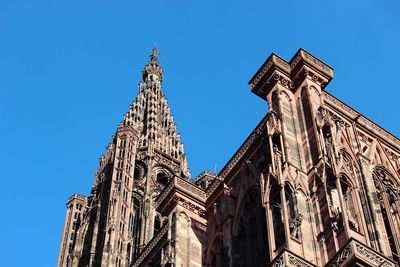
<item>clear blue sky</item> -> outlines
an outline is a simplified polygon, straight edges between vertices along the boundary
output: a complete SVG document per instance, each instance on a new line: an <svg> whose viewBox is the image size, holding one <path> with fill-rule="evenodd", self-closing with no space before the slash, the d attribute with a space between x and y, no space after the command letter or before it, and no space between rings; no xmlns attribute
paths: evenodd
<svg viewBox="0 0 400 267"><path fill-rule="evenodd" d="M167 96L184 143L193 177L205 169L220 169L245 139L267 110L266 103L250 92L247 82L272 51L289 60L299 47L303 47L335 68L335 78L326 89L399 137L399 117L400 8L399 1L181 1L49 1L1 0L0 5L0 131L2 152L0 156L1 186L0 250L1 266L55 266L64 219L66 199L75 192L85 194L89 193L99 158L125 112L135 97L142 69L155 42L161 53L160 59L165 72L164 90Z"/></svg>

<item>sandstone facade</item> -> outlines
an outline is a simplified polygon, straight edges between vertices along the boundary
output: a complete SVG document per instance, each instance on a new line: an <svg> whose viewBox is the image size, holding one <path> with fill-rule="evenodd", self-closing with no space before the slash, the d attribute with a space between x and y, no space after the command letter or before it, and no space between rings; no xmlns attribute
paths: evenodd
<svg viewBox="0 0 400 267"><path fill-rule="evenodd" d="M143 77L136 100L131 105L100 161L90 196L75 194L67 201L67 210L57 267L95 266L277 266L400 266L400 140L327 92L325 88L333 77L333 69L301 48L289 62L274 54L269 57L249 82L251 91L268 103L268 112L218 175L207 170L191 180L181 140L162 89L163 71L158 60L158 52L154 49L150 59L143 71Z"/></svg>

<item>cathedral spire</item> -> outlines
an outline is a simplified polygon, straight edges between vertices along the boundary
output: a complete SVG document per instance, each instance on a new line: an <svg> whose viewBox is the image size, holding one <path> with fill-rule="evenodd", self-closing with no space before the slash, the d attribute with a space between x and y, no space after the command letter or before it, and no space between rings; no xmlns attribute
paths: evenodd
<svg viewBox="0 0 400 267"><path fill-rule="evenodd" d="M139 85L138 95L133 103L131 104L129 112L126 113L123 123L126 126L132 126L141 133L139 143L139 147L148 147L150 143L157 151L169 156L173 159L180 162L182 172L187 178L189 175L185 155L178 131L163 91L161 83L164 77L163 71L159 59L159 51L154 47L150 56L150 59L145 66L143 70L143 80Z"/></svg>

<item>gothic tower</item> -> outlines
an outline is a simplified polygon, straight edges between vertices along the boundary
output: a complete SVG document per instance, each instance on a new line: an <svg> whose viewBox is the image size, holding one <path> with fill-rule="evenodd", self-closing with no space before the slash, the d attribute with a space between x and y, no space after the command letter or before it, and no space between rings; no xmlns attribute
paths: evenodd
<svg viewBox="0 0 400 267"><path fill-rule="evenodd" d="M117 130L100 161L95 177L90 197L74 194L67 203L67 212L58 261L58 267L86 266L127 266L135 260L145 246L157 233L165 222L166 218L160 215L155 208L155 200L164 187L174 178L188 180L190 175L180 137L161 85L164 77L163 70L158 60L158 52L154 47L149 61L145 66L136 99L130 106Z"/></svg>
<svg viewBox="0 0 400 267"><path fill-rule="evenodd" d="M214 267L303 266L307 267L328 266L398 266L400 262L400 140L327 92L326 87L333 77L333 69L303 49L298 50L291 60L287 61L274 54L269 57L249 82L251 91L268 103L268 112L218 174L206 171L191 180L181 141L161 87L163 71L158 60L158 53L155 49L143 71L143 77L136 100L131 105L100 162L90 196L75 194L67 200L67 210L57 267L103 266L132 267L210 266Z"/></svg>

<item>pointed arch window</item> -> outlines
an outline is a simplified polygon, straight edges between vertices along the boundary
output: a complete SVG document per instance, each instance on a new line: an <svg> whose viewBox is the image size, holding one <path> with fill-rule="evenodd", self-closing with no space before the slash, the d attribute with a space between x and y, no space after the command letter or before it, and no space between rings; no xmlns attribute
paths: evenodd
<svg viewBox="0 0 400 267"><path fill-rule="evenodd" d="M147 168L145 163L141 161L137 160L135 161L134 174L134 180L139 179L144 178L147 172Z"/></svg>
<svg viewBox="0 0 400 267"><path fill-rule="evenodd" d="M135 212L134 216L133 233L133 259L135 259L138 257L140 250L140 242L141 238L140 234L141 230L142 208L141 202L137 199L135 198L133 202Z"/></svg>
<svg viewBox="0 0 400 267"><path fill-rule="evenodd" d="M236 266L262 266L264 263L269 262L267 235L265 210L261 204L261 196L259 190L252 190L243 197L243 203L240 209L241 210L239 218L238 231L237 239L234 239L234 246L231 251L240 251L240 253L236 252L234 256L239 265ZM223 259L228 258L227 251L222 250ZM225 266L227 262L221 261L222 265L218 265L218 261L216 266ZM240 259L236 259L236 254L240 254Z"/></svg>
<svg viewBox="0 0 400 267"><path fill-rule="evenodd" d="M169 178L167 174L163 171L160 172L156 174L158 175L156 176L157 182L165 186L168 184L169 180Z"/></svg>
<svg viewBox="0 0 400 267"><path fill-rule="evenodd" d="M380 215L383 222L385 232L386 232L387 241L391 251L392 257L396 262L400 262L400 235L399 196L395 189L398 187L397 183L393 177L385 168L381 167L376 167L373 172L373 176L374 184L376 189L375 196L375 201L378 206L380 210Z"/></svg>

